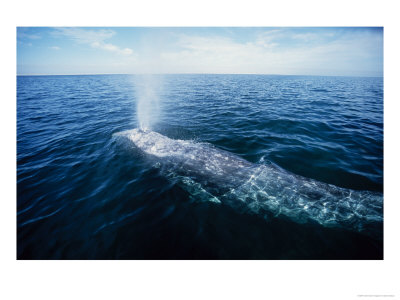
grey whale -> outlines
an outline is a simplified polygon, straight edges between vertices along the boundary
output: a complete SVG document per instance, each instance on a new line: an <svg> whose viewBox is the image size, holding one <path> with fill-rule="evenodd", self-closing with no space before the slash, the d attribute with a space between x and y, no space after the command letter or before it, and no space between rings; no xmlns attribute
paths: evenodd
<svg viewBox="0 0 400 300"><path fill-rule="evenodd" d="M114 134L115 137L124 138L151 158L167 172L168 176L179 178L189 192L193 195L213 202L226 204L239 210L262 215L266 218L282 216L299 223L314 222L326 227L338 227L381 237L383 224L383 194L376 192L350 190L293 174L273 164L257 164L249 162L229 152L217 148L210 144L183 140L171 139L153 131L138 129L133 129Z"/></svg>

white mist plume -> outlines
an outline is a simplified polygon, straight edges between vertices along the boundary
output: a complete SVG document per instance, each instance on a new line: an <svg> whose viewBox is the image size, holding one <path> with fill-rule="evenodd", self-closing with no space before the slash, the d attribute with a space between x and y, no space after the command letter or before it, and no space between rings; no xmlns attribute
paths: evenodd
<svg viewBox="0 0 400 300"><path fill-rule="evenodd" d="M154 129L153 127L159 120L161 116L161 108L163 84L162 68L162 64L159 63L159 55L157 51L164 43L164 35L156 32L152 34L143 36L139 43L139 52L141 56L141 66L140 71L143 75L135 75L135 84L137 112L138 127L143 130L148 129Z"/></svg>
<svg viewBox="0 0 400 300"><path fill-rule="evenodd" d="M162 79L161 75L144 74L146 75L139 75L135 76L135 83L137 110L138 127L144 130L151 129L154 124L159 120L161 111L161 107L160 94L162 90Z"/></svg>

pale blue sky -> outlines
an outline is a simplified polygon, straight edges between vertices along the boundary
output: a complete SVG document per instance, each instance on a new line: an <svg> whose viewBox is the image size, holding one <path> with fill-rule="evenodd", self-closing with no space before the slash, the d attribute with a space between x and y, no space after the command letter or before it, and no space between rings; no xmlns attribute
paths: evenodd
<svg viewBox="0 0 400 300"><path fill-rule="evenodd" d="M325 28L312 27L306 28L217 27L211 28L202 27L188 28L183 27L161 28L138 27L126 28L113 27L77 28L18 27L17 32L17 75L36 74L82 74L192 73L244 73L267 74L363 76L383 76L383 28L335 28L331 27Z"/></svg>

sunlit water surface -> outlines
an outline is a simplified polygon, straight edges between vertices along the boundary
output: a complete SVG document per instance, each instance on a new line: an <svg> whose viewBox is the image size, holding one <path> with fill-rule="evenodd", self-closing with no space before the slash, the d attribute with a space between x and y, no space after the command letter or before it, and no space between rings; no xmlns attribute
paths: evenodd
<svg viewBox="0 0 400 300"><path fill-rule="evenodd" d="M313 222L299 223L282 215L266 217L251 210L245 212L201 196L201 186L192 181L192 188L187 188L175 177L166 176L166 170L135 147L115 139L115 133L138 127L137 101L142 95L137 77L129 75L97 75L93 76L17 76L17 258L22 259L383 259L383 238L343 228L329 228ZM383 193L383 78L240 75L166 75L154 81L163 85L154 87L158 98L157 118L152 119L151 129L169 138L209 144L253 164L276 166L291 173L346 189Z"/></svg>

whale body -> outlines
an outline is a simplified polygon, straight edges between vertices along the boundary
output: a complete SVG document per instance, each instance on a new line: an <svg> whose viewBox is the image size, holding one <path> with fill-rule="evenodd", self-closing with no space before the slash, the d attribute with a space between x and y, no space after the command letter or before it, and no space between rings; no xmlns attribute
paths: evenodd
<svg viewBox="0 0 400 300"><path fill-rule="evenodd" d="M339 187L300 176L289 172L271 163L267 164L257 164L249 162L229 152L217 148L210 144L183 140L172 139L153 131L137 129L115 133L116 137L123 138L131 143L162 167L168 176L178 178L183 185L192 195L218 203L226 204L238 210L262 215L265 218L282 216L299 223L314 222L326 227L339 227L376 236L381 237L383 228L383 195L377 192L352 190Z"/></svg>

